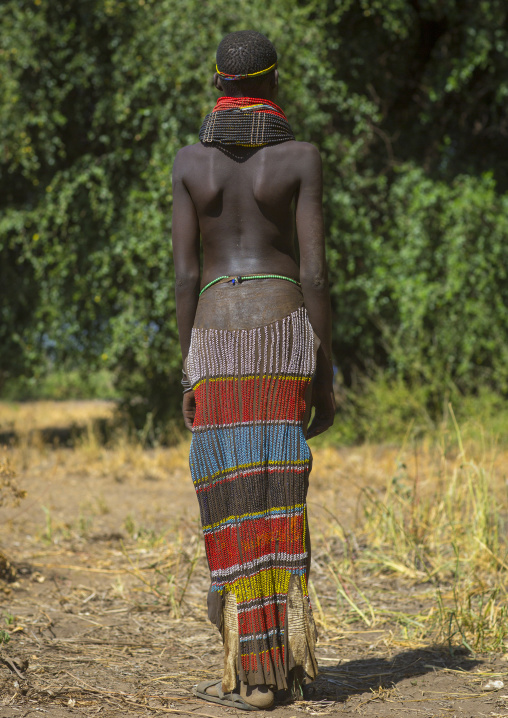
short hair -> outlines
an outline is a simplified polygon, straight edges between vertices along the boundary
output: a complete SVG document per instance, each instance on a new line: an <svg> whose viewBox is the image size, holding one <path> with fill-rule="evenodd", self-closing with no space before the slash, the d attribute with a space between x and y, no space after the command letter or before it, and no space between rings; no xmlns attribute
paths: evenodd
<svg viewBox="0 0 508 718"><path fill-rule="evenodd" d="M231 75L243 75L261 72L271 67L277 63L277 53L273 45L266 36L258 32L250 30L231 32L223 38L218 47L216 55L216 61L219 72ZM236 80L227 82L235 82Z"/></svg>

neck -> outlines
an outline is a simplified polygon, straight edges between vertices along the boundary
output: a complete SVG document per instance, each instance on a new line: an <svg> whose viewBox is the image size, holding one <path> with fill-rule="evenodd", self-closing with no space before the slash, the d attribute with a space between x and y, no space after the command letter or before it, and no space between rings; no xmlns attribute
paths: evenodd
<svg viewBox="0 0 508 718"><path fill-rule="evenodd" d="M282 109L271 100L253 93L254 97L243 95L233 97L224 95L219 98L214 108L205 118L199 134L200 139L203 144L213 144L230 145L249 148L278 143L294 139L294 135Z"/></svg>

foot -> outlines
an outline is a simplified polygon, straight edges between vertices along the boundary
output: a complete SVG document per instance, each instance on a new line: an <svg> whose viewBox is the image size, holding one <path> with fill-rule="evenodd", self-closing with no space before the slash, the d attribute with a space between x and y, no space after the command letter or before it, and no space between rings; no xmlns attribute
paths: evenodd
<svg viewBox="0 0 508 718"><path fill-rule="evenodd" d="M240 682L240 695L246 702L262 710L270 708L274 702L274 693L268 686L264 685L249 686L246 683Z"/></svg>
<svg viewBox="0 0 508 718"><path fill-rule="evenodd" d="M272 690L265 685L249 686L246 683L240 682L240 689L239 693L246 703L262 710L270 708L274 702L274 694ZM220 683L207 687L205 693L215 697L219 697L219 692L218 690ZM226 696L229 694L223 694Z"/></svg>

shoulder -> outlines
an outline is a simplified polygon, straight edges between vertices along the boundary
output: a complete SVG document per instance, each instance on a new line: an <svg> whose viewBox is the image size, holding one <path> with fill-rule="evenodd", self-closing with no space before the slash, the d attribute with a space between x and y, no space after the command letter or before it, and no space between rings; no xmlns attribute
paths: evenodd
<svg viewBox="0 0 508 718"><path fill-rule="evenodd" d="M316 172L321 172L322 163L320 153L316 146L310 143L293 140L284 143L278 146L283 153L294 162L295 167L299 169L301 173Z"/></svg>
<svg viewBox="0 0 508 718"><path fill-rule="evenodd" d="M173 179L183 179L187 170L191 168L197 160L202 151L202 147L201 143L196 143L196 144L184 146L177 153L173 165Z"/></svg>
<svg viewBox="0 0 508 718"><path fill-rule="evenodd" d="M305 159L310 161L319 162L321 161L320 153L316 146L310 143L301 141L291 140L277 146L285 148L286 151L296 156L300 159Z"/></svg>

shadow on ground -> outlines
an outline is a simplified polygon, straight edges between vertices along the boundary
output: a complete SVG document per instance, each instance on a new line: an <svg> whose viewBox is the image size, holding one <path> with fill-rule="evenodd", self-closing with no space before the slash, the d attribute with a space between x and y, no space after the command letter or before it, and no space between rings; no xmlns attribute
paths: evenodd
<svg viewBox="0 0 508 718"><path fill-rule="evenodd" d="M343 702L355 695L391 689L404 679L421 676L445 669L467 672L480 665L480 661L470 657L467 651L462 648L449 649L441 646L400 652L390 659L380 658L351 660L347 662L321 668L318 679L306 691L306 697L310 699L325 699Z"/></svg>

